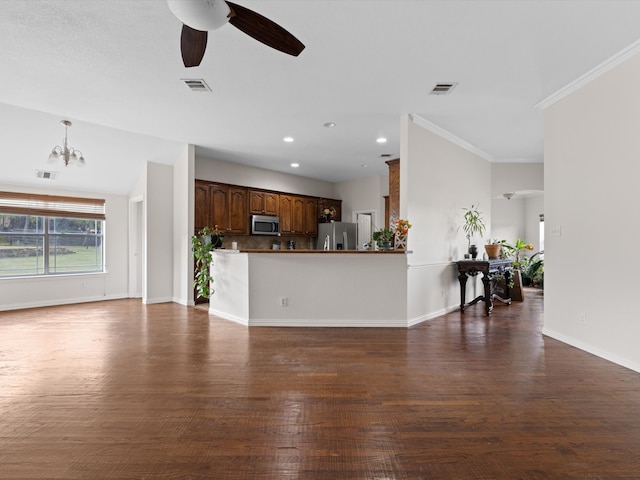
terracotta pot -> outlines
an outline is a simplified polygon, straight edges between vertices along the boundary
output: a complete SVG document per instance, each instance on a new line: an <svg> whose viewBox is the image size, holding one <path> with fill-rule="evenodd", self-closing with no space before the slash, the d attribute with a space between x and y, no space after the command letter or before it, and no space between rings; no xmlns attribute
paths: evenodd
<svg viewBox="0 0 640 480"><path fill-rule="evenodd" d="M495 259L499 258L500 253L501 245L488 245L490 244L484 246L489 259Z"/></svg>

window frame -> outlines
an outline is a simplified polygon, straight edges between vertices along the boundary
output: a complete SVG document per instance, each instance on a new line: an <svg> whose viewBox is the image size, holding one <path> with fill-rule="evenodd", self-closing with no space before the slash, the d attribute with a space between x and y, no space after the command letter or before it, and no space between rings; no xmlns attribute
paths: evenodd
<svg viewBox="0 0 640 480"><path fill-rule="evenodd" d="M42 253L43 261L42 272L38 271L40 267L36 262L36 273L0 274L0 278L25 277L41 277L71 274L97 274L105 272L105 232L106 220L104 199L99 199L33 194L28 194L17 192L0 192L0 215L30 216L38 218L36 224L43 222L42 231L27 232L4 232L5 235L19 237L33 237L36 245L42 244ZM56 244L54 239L80 237L95 239L94 244L100 248L100 265L95 264L100 268L89 270L52 271L51 264L52 257L57 264L57 250L52 253L50 249L51 243ZM93 233L75 233L50 231L51 223L59 219L90 220L100 223Z"/></svg>

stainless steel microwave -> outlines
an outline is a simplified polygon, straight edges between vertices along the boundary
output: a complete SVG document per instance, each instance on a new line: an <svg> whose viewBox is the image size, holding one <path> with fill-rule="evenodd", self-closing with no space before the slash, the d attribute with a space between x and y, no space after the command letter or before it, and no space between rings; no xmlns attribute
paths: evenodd
<svg viewBox="0 0 640 480"><path fill-rule="evenodd" d="M274 216L256 215L251 215L251 234L258 235L279 235L280 231L279 224L279 217Z"/></svg>

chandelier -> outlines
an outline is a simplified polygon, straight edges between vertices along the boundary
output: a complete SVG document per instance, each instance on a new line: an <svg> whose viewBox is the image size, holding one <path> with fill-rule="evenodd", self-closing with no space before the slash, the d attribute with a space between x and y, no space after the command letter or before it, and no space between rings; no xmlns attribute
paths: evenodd
<svg viewBox="0 0 640 480"><path fill-rule="evenodd" d="M68 127L72 126L71 122L67 120L62 120L61 124L65 126L65 133L63 146L56 145L52 150L47 163L56 163L58 159L62 159L65 166L76 165L79 167L85 167L85 159L80 151L68 146L67 139L67 135Z"/></svg>

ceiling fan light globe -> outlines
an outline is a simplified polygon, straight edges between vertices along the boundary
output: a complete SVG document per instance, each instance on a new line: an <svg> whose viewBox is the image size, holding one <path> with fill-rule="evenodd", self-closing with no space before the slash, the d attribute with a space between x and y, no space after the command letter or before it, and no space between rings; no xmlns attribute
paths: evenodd
<svg viewBox="0 0 640 480"><path fill-rule="evenodd" d="M227 23L230 12L230 6L223 0L167 0L168 5L173 14L181 21L193 29L203 31L208 31L217 29Z"/></svg>

